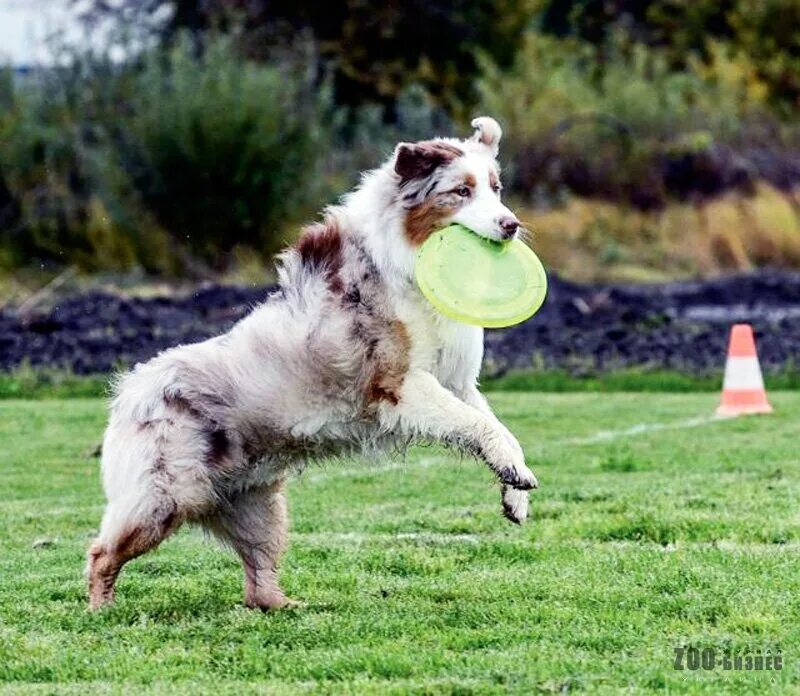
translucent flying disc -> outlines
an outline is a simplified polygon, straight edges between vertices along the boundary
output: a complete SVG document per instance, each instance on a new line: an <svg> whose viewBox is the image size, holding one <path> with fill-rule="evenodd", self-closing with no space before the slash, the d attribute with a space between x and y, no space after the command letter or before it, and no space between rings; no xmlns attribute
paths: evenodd
<svg viewBox="0 0 800 696"><path fill-rule="evenodd" d="M543 265L531 249L517 239L505 243L488 240L459 225L451 225L432 234L419 249L415 266L415 280L426 299L441 313L460 322L491 328L505 327L520 323L534 314L543 304L547 290L547 280Z"/></svg>

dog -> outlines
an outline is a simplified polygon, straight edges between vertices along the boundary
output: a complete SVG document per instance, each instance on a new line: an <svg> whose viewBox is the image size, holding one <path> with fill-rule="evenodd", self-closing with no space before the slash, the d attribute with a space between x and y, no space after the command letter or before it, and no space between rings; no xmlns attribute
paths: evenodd
<svg viewBox="0 0 800 696"><path fill-rule="evenodd" d="M519 219L502 203L497 154L502 132L494 118L473 119L474 134L469 139L441 138L399 145L384 166L364 174L358 187L325 212L324 221L304 228L298 242L278 257L279 288L223 336L165 351L116 380L102 451L102 479L107 502L99 535L89 547L87 570L91 610L113 602L115 581L124 563L156 547L185 522L199 524L239 554L244 570L244 601L248 607L270 610L292 605L278 584L278 565L286 544L288 520L284 488L287 477L311 461L360 453L374 456L419 441L436 442L485 462L501 483L503 513L511 522L522 523L528 512L528 492L538 486L516 438L495 416L476 386L483 353L483 329L455 322L438 313L422 296L413 279L415 252L431 233L455 221L490 239L507 240L519 233Z"/></svg>

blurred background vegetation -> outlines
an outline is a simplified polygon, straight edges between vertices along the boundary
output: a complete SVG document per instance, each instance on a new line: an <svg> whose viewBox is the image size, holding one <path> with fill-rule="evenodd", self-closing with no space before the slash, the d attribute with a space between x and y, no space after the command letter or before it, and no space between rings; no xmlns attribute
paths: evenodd
<svg viewBox="0 0 800 696"><path fill-rule="evenodd" d="M296 233L299 225L356 183L359 171L379 164L398 140L467 133L470 116L483 113L498 117L506 133L501 154L508 197L534 233L535 247L554 270L575 279L656 279L705 275L760 266L800 267L800 0L436 0L372 3L362 0L270 2L266 0L93 0L80 2L87 33L110 27L103 44L82 50L53 39L54 62L48 67L0 73L0 264L6 298L24 292L27 279L75 268L84 273L108 272L191 280L263 278L270 256Z"/></svg>

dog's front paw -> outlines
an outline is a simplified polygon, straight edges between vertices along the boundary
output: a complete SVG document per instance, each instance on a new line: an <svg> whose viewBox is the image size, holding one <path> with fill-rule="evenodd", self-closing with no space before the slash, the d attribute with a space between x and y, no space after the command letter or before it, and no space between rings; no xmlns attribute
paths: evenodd
<svg viewBox="0 0 800 696"><path fill-rule="evenodd" d="M526 519L528 514L529 496L528 491L514 488L504 485L502 488L502 507L504 516L510 521L516 524L522 524Z"/></svg>
<svg viewBox="0 0 800 696"><path fill-rule="evenodd" d="M538 481L535 475L526 465L522 449L517 441L511 433L503 428L494 433L488 444L484 449L487 462L502 484L521 490L529 490L538 488Z"/></svg>
<svg viewBox="0 0 800 696"><path fill-rule="evenodd" d="M502 483L515 489L526 491L538 488L538 480L534 474L525 463L521 448L517 451L507 447L502 460L494 469L498 477Z"/></svg>

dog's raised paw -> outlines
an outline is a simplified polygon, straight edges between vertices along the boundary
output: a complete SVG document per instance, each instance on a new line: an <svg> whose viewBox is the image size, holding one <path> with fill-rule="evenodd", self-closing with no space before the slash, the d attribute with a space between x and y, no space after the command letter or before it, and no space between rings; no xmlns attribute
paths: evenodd
<svg viewBox="0 0 800 696"><path fill-rule="evenodd" d="M514 488L508 486L504 486L502 492L502 503L503 515L510 521L519 525L523 523L527 518L529 501L527 491Z"/></svg>

